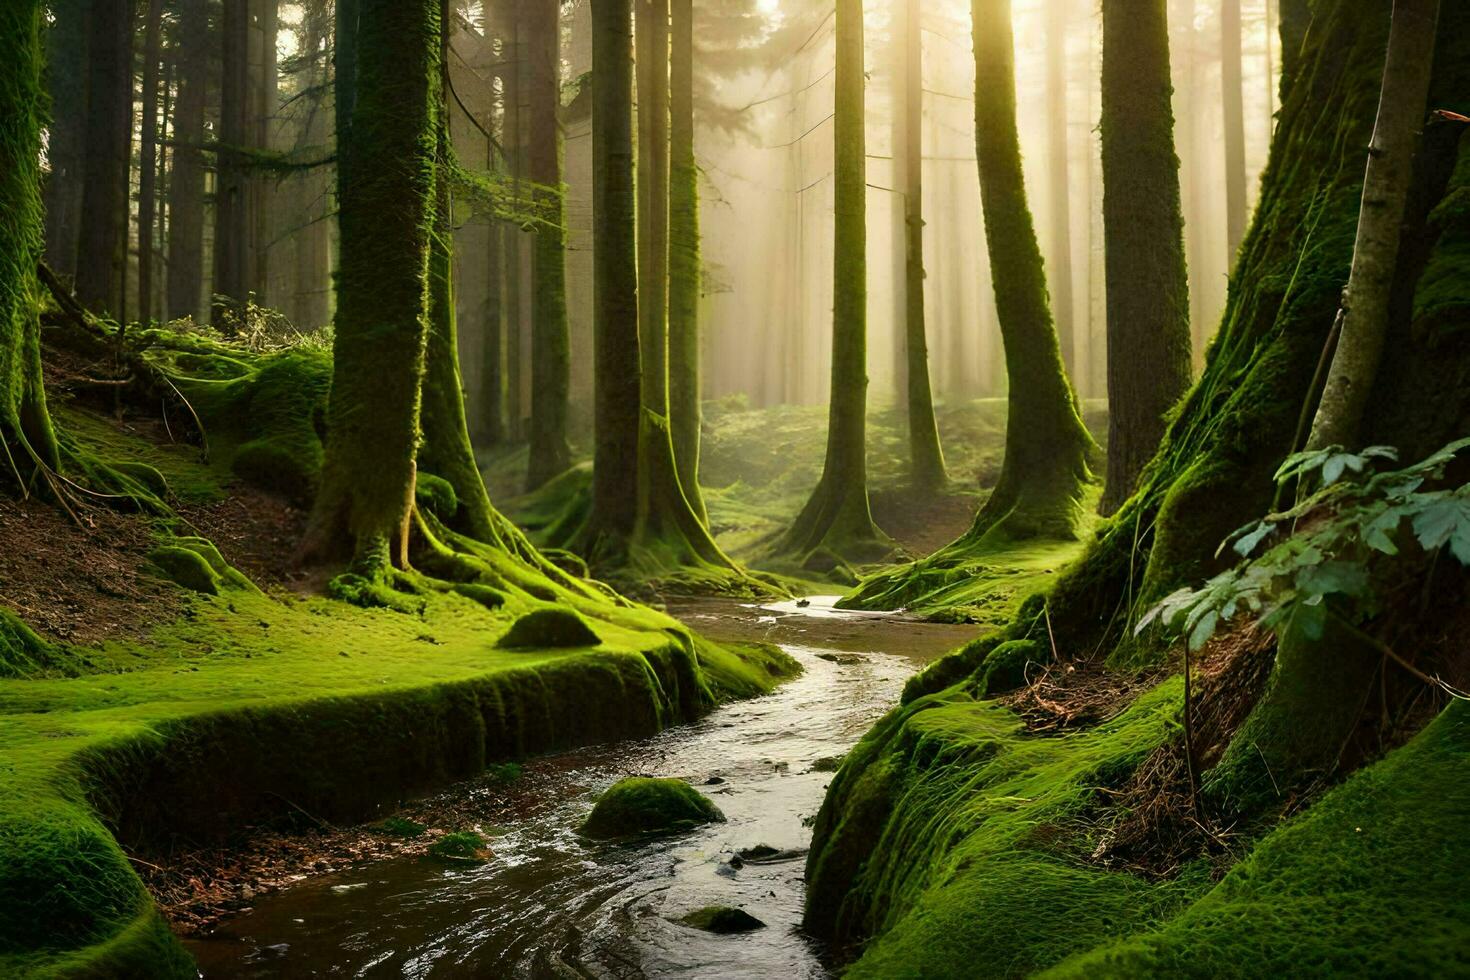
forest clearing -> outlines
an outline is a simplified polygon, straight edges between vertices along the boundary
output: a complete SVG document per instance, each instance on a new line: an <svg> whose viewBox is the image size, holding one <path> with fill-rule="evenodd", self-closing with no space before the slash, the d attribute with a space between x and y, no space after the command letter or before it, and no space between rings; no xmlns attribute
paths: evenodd
<svg viewBox="0 0 1470 980"><path fill-rule="evenodd" d="M156 0L10 0L0 7L0 675L0 977L1350 977L1470 975L1470 6L1432 0Z"/></svg>

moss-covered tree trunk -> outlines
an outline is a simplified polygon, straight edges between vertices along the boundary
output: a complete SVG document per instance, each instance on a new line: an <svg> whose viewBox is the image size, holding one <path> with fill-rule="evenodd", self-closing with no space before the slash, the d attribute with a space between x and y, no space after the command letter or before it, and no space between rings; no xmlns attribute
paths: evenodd
<svg viewBox="0 0 1470 980"><path fill-rule="evenodd" d="M995 529L1015 537L1039 535L1066 537L1074 535L1094 444L1081 420L1074 395L1066 377L1048 303L1043 263L1026 197L1017 130L1011 0L974 0L972 9L976 83L975 108L978 169L986 235L1009 384L1005 459L997 486L979 512L968 536L973 541Z"/></svg>
<svg viewBox="0 0 1470 980"><path fill-rule="evenodd" d="M408 520L413 500L429 297L427 275L433 223L440 87L439 0L358 0L355 26L342 20L353 12L350 4L338 4L339 83L347 84L349 123L339 130L338 179L340 251L333 375L322 480L303 546L308 558L350 557L362 572L374 575L392 564L406 565ZM343 33L349 33L353 60L343 78Z"/></svg>
<svg viewBox="0 0 1470 980"><path fill-rule="evenodd" d="M902 191L904 215L904 371L911 479L915 485L929 490L943 485L947 478L933 402L926 339L923 192L923 103L922 12L919 0L903 0L903 30L904 44L902 94L904 99L902 145L894 148L894 158L902 164L895 169L903 178Z"/></svg>
<svg viewBox="0 0 1470 980"><path fill-rule="evenodd" d="M1278 20L1281 49L1281 67L1279 89L1281 102L1284 102L1299 71L1300 57L1312 16L1310 0L1279 0Z"/></svg>
<svg viewBox="0 0 1470 980"><path fill-rule="evenodd" d="M533 192L547 221L536 229L533 257L532 383L527 490L534 490L570 467L571 455L566 434L570 383L570 338L566 306L564 210L562 201L559 122L560 86L559 0L524 0L522 7L522 27L526 41L528 124L526 159L528 176L536 186Z"/></svg>
<svg viewBox="0 0 1470 980"><path fill-rule="evenodd" d="M635 0L635 21L637 113L637 227L639 340L642 366L642 394L644 407L660 416L668 415L668 318L669 198L670 163L669 154L669 0Z"/></svg>
<svg viewBox="0 0 1470 980"><path fill-rule="evenodd" d="M37 267L44 250L40 179L41 132L46 102L41 82L43 5L37 0L13 0L0 7L0 38L10 39L6 58L0 59L0 185L0 445L5 455L0 461L0 484L11 484L16 493L27 493L38 462L54 469L58 464L58 449L47 408L40 365Z"/></svg>
<svg viewBox="0 0 1470 980"><path fill-rule="evenodd" d="M1340 333L1308 442L1310 449L1339 445L1357 448L1363 416L1375 381L1389 331L1390 301L1400 250L1400 233L1411 182L1413 159L1426 109L1440 0L1395 0L1374 131L1368 154L1351 269L1344 297Z"/></svg>
<svg viewBox="0 0 1470 980"><path fill-rule="evenodd" d="M48 6L51 21L46 30L46 89L51 101L46 155L49 169L44 185L46 262L53 271L68 279L75 277L81 224L84 175L87 157L87 97L89 0L53 0Z"/></svg>
<svg viewBox="0 0 1470 980"><path fill-rule="evenodd" d="M638 276L634 228L636 219L632 120L632 0L600 0L592 7L593 91L595 445L593 489L587 544L594 550L599 536L630 536L637 519L637 465L641 403L641 374L638 327Z"/></svg>
<svg viewBox="0 0 1470 980"><path fill-rule="evenodd" d="M1102 133L1108 350L1109 443L1106 484L1100 508L1105 515L1115 512L1133 491L1143 468L1154 454L1165 429L1167 412L1188 388L1191 378L1192 341L1189 317L1189 289L1184 252L1178 159L1174 145L1166 0L1105 0L1103 6Z"/></svg>
<svg viewBox="0 0 1470 980"><path fill-rule="evenodd" d="M129 172L132 123L132 80L133 0L114 0L91 5L88 59L87 140L76 286L77 297L89 310L124 317Z"/></svg>
<svg viewBox="0 0 1470 980"><path fill-rule="evenodd" d="M249 241L250 214L248 196L248 108L250 100L249 71L249 0L224 0L221 19L222 57L219 112L219 149L216 156L215 209L213 244L212 320L217 326L248 300L250 285L247 250Z"/></svg>
<svg viewBox="0 0 1470 980"><path fill-rule="evenodd" d="M707 512L698 482L702 412L701 341L699 312L701 271L698 177L694 143L694 0L671 0L670 81L670 148L668 330L668 411L677 473L686 498L702 523L707 523Z"/></svg>
<svg viewBox="0 0 1470 980"><path fill-rule="evenodd" d="M1221 72L1224 126L1225 199L1227 232L1227 255L1233 269L1248 220L1243 81L1241 0L1220 0L1220 17Z"/></svg>
<svg viewBox="0 0 1470 980"><path fill-rule="evenodd" d="M209 70L209 45L212 35L206 0L183 0L178 22L177 93L172 121L174 141L169 172L165 316L170 319L188 316L200 319L203 284L204 158L202 149Z"/></svg>
<svg viewBox="0 0 1470 980"><path fill-rule="evenodd" d="M812 495L778 545L780 551L805 559L820 552L823 565L834 559L875 559L888 549L889 541L872 521L866 477L866 200L864 30L862 0L838 0L836 15L836 50L834 128L835 191L833 344L827 445L822 476Z"/></svg>

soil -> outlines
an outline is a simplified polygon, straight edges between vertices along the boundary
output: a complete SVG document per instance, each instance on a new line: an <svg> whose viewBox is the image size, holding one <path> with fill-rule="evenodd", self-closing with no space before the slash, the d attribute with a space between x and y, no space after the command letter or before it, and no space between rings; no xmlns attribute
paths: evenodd
<svg viewBox="0 0 1470 980"><path fill-rule="evenodd" d="M875 522L908 552L917 557L927 556L952 542L967 530L973 522L982 498L975 492L932 492L901 487L870 490L870 504Z"/></svg>
<svg viewBox="0 0 1470 980"><path fill-rule="evenodd" d="M263 588L278 586L299 589L309 576L297 566L295 558L307 521L307 512L276 495L249 486L232 486L227 498L205 504L177 506L176 510L199 534L212 540L225 558Z"/></svg>

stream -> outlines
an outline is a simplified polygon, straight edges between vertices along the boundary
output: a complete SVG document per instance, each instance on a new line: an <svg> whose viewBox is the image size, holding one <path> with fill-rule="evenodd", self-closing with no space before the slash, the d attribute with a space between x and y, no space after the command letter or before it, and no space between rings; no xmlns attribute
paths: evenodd
<svg viewBox="0 0 1470 980"><path fill-rule="evenodd" d="M769 639L801 662L804 673L769 696L724 706L695 724L670 729L654 737L576 750L528 762L550 787L551 805L523 820L484 829L494 857L484 865L460 869L424 858L392 859L325 875L266 897L188 945L206 978L336 977L827 977L820 948L800 931L809 819L817 812L832 773L825 771L895 702L906 678L930 660L972 638L976 627L924 624L887 614L851 613L831 608L835 597L815 597L804 607L793 601L762 606L710 601L672 606L670 612L712 639ZM728 821L676 837L626 844L587 841L574 833L600 791L625 775L677 776L689 780L711 797ZM766 927L739 935L711 935L671 920L710 904L739 907L764 922ZM761 845L790 854L766 861L731 861L736 851Z"/></svg>

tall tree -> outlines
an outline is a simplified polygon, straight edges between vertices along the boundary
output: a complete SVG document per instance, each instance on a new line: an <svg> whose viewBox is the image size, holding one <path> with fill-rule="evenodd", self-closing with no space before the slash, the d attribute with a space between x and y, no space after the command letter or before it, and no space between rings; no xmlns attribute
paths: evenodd
<svg viewBox="0 0 1470 980"><path fill-rule="evenodd" d="M1390 320L1390 299L1400 252L1400 234L1413 171L1414 154L1426 109L1440 6L1439 0L1394 0L1392 18L1375 125L1368 155L1351 268L1341 310L1336 348L1307 444L1318 449L1336 445L1357 448L1368 399L1382 359Z"/></svg>
<svg viewBox="0 0 1470 980"><path fill-rule="evenodd" d="M1107 293L1109 432L1106 485L1100 508L1104 514L1114 513L1131 494L1146 463L1153 457L1166 426L1166 414L1190 384L1192 347L1189 313L1189 288L1184 253L1178 158L1174 149L1171 75L1166 0L1104 0L1102 11L1104 27L1101 122Z"/></svg>
<svg viewBox="0 0 1470 980"><path fill-rule="evenodd" d="M87 141L81 227L76 276L76 296L89 309L124 318L128 198L132 120L133 71L132 56L133 26L133 0L115 0L91 5L88 64Z"/></svg>
<svg viewBox="0 0 1470 980"><path fill-rule="evenodd" d="M505 416L506 434L513 442L522 438L525 407L522 352L525 323L523 306L524 234L515 222L503 222L501 256L504 269L502 300L504 323L504 344L503 375L506 411ZM525 53L522 41L523 27L518 17L512 17L502 33L503 91L502 140L512 187L511 199L519 206L523 199L524 155L526 122L524 108Z"/></svg>
<svg viewBox="0 0 1470 980"><path fill-rule="evenodd" d="M707 512L698 480L701 434L701 335L700 330L701 252L697 165L695 155L694 96L694 0L671 0L670 83L670 147L668 291L668 392L670 426L679 481L693 510L707 524Z"/></svg>
<svg viewBox="0 0 1470 980"><path fill-rule="evenodd" d="M909 441L910 475L915 485L929 490L944 485L947 477L934 409L926 338L923 191L923 75L922 12L920 0L902 0L903 75L902 88L902 144L894 146L895 187L902 195L904 218L903 343L906 414Z"/></svg>
<svg viewBox="0 0 1470 980"><path fill-rule="evenodd" d="M1311 19L1310 0L1279 0L1278 16L1281 52L1280 96L1283 103L1300 70L1300 55Z"/></svg>
<svg viewBox="0 0 1470 980"><path fill-rule="evenodd" d="M1248 220L1243 88L1241 0L1220 0L1220 32L1222 105L1224 124L1225 178L1228 261L1233 269Z"/></svg>
<svg viewBox="0 0 1470 980"><path fill-rule="evenodd" d="M91 0L53 0L49 5L51 24L46 30L46 89L52 101L45 155L50 169L44 185L46 261L52 270L69 278L76 272L87 159L87 87Z"/></svg>
<svg viewBox="0 0 1470 980"><path fill-rule="evenodd" d="M572 460L566 432L570 383L570 338L566 304L564 215L559 132L560 85L559 0L521 0L521 15L526 47L528 124L526 162L535 201L545 220L536 227L533 259L531 412L529 438L528 490L534 490L568 468Z"/></svg>
<svg viewBox="0 0 1470 980"><path fill-rule="evenodd" d="M167 318L199 317L203 285L204 178L205 164L202 147L209 82L209 49L214 37L211 31L207 0L181 0L178 25L178 89L173 118L172 166L169 174L166 278L167 290L165 313Z"/></svg>
<svg viewBox="0 0 1470 980"><path fill-rule="evenodd" d="M138 319L146 324L153 318L154 282L153 274L157 175L161 49L161 35L163 0L149 0L145 18L145 33L142 80L142 114L140 132L139 202L138 217Z"/></svg>
<svg viewBox="0 0 1470 980"><path fill-rule="evenodd" d="M59 453L47 408L40 363L37 268L43 250L40 184L41 129L46 101L41 82L43 5L39 0L12 0L0 6L0 38L10 39L6 57L0 60L0 189L0 448L4 449L5 462L0 470L0 482L19 481L16 491L25 494L31 472L38 463L56 468Z"/></svg>
<svg viewBox="0 0 1470 980"><path fill-rule="evenodd" d="M268 151L272 149L272 126L275 117L279 83L277 48L279 28L279 0L253 0L258 38L258 52L249 103L250 145L253 150ZM278 305L269 294L270 248L274 234L276 177L257 170L251 174L248 187L249 219L247 248L250 256L250 288L261 305Z"/></svg>
<svg viewBox="0 0 1470 980"><path fill-rule="evenodd" d="M668 316L669 192L669 0L636 0L635 20L637 115L637 172L639 316L643 404L657 415L668 416Z"/></svg>
<svg viewBox="0 0 1470 980"><path fill-rule="evenodd" d="M215 325L247 301L251 283L249 264L250 212L248 197L248 169L249 121L251 97L249 82L249 0L224 0L221 25L222 51L222 76L219 108L220 118L216 173L215 214L213 243L214 271L213 280Z"/></svg>
<svg viewBox="0 0 1470 980"><path fill-rule="evenodd" d="M1049 264L1052 307L1064 365L1075 388L1082 389L1084 380L1077 372L1071 253L1070 170L1069 165L1069 116L1067 74L1067 38L1072 19L1066 0L1053 0L1047 7L1047 33L1046 38L1048 118L1048 197L1050 228L1051 260Z"/></svg>
<svg viewBox="0 0 1470 980"><path fill-rule="evenodd" d="M1066 376L1047 298L1046 277L1026 196L1017 127L1011 0L972 0L973 46L976 63L975 100L977 161L987 243L1009 384L1005 457L996 488L980 510L967 538L974 540L994 530L1021 537L1041 534L1071 537L1076 531L1084 485L1090 478L1089 459L1096 448L1079 415L1076 400Z"/></svg>
<svg viewBox="0 0 1470 980"><path fill-rule="evenodd" d="M864 29L862 0L837 0L834 129L834 193L835 197L833 337L828 431L823 473L811 496L779 543L779 550L805 559L816 554L824 565L834 558L859 560L878 557L889 549L889 540L872 521L866 477L866 189Z"/></svg>
<svg viewBox="0 0 1470 980"><path fill-rule="evenodd" d="M337 0L338 161L340 250L331 396L321 484L303 544L303 556L313 559L350 558L359 572L370 577L406 564L409 520L414 494L428 311L428 264L433 225L440 79L439 0Z"/></svg>

